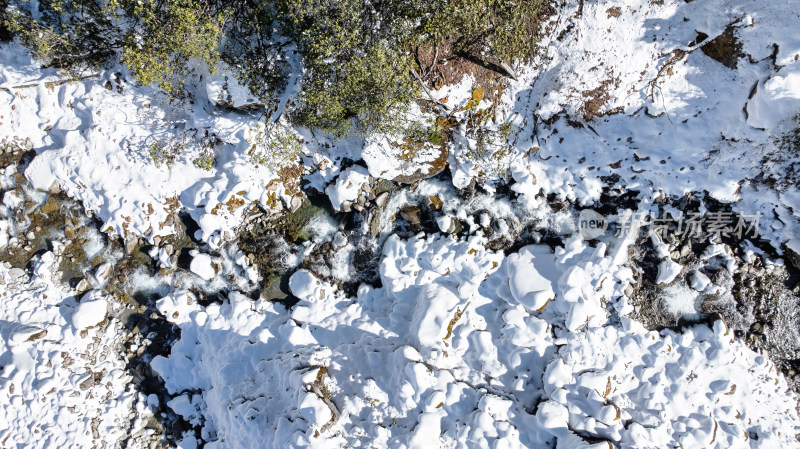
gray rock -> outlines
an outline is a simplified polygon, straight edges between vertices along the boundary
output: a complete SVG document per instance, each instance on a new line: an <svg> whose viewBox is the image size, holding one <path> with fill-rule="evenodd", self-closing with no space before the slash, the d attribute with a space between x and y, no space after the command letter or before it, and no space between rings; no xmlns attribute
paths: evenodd
<svg viewBox="0 0 800 449"><path fill-rule="evenodd" d="M290 211L293 212L297 211L302 205L303 203L303 198L298 196L294 196L296 197L292 197L290 204Z"/></svg>
<svg viewBox="0 0 800 449"><path fill-rule="evenodd" d="M691 245L687 243L682 246L680 250L680 257L686 257L692 252Z"/></svg>
<svg viewBox="0 0 800 449"><path fill-rule="evenodd" d="M633 296L635 292L633 285L629 284L625 287L624 292L625 296L630 297L628 298L633 297Z"/></svg>
<svg viewBox="0 0 800 449"><path fill-rule="evenodd" d="M84 278L76 285L75 289L78 293L82 293L87 291L91 289L92 287L90 282L85 278Z"/></svg>
<svg viewBox="0 0 800 449"><path fill-rule="evenodd" d="M286 298L289 294L288 289L287 289L281 285L283 276L279 275L272 275L266 279L262 290L260 294L260 298L270 301L281 300ZM288 279L286 283L288 287Z"/></svg>
<svg viewBox="0 0 800 449"><path fill-rule="evenodd" d="M62 191L61 187L58 181L54 181L51 185L48 190L49 193L55 195L61 193Z"/></svg>
<svg viewBox="0 0 800 449"><path fill-rule="evenodd" d="M458 232L460 225L459 221L455 218L450 216L444 216L437 219L438 226L442 233L449 234Z"/></svg>
<svg viewBox="0 0 800 449"><path fill-rule="evenodd" d="M113 265L107 262L102 264L96 269L95 273L95 277L99 283L105 283L109 279L110 279L113 273Z"/></svg>
<svg viewBox="0 0 800 449"><path fill-rule="evenodd" d="M135 250L139 242L138 238L133 236L129 235L125 242L125 249L128 254L132 254Z"/></svg>
<svg viewBox="0 0 800 449"><path fill-rule="evenodd" d="M384 192L380 194L375 198L375 203L377 207L381 208L381 209L385 207L389 199L389 194L388 192Z"/></svg>
<svg viewBox="0 0 800 449"><path fill-rule="evenodd" d="M373 210L370 215L369 222L369 232L372 237L376 237L380 234L382 227L380 216L380 212Z"/></svg>
<svg viewBox="0 0 800 449"><path fill-rule="evenodd" d="M407 206L400 210L400 214L401 218L408 222L409 224L414 225L418 225L420 222L420 215L421 209L417 206Z"/></svg>

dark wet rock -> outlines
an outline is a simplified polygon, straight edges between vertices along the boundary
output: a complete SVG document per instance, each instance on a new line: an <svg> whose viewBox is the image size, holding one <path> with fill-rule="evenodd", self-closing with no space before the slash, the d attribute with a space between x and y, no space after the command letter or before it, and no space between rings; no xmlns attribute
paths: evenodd
<svg viewBox="0 0 800 449"><path fill-rule="evenodd" d="M734 27L729 26L724 32L709 42L704 44L700 49L704 54L731 69L736 69L738 64L738 59L745 55L742 51L742 43L739 41L734 32Z"/></svg>
<svg viewBox="0 0 800 449"><path fill-rule="evenodd" d="M411 206L406 206L401 209L399 214L402 219L412 226L420 224L420 219L421 209L419 206L409 205Z"/></svg>
<svg viewBox="0 0 800 449"><path fill-rule="evenodd" d="M43 206L42 205L41 211L46 214L51 214L57 212L59 208L59 204L55 196L51 195L48 198Z"/></svg>
<svg viewBox="0 0 800 449"><path fill-rule="evenodd" d="M263 299L270 301L283 301L291 295L288 282L290 277L290 273L284 273L282 274L272 274L266 277L260 296Z"/></svg>
<svg viewBox="0 0 800 449"><path fill-rule="evenodd" d="M800 240L795 239L785 244L785 252L788 260L792 265L795 269L800 270Z"/></svg>
<svg viewBox="0 0 800 449"><path fill-rule="evenodd" d="M368 220L368 228L369 234L373 237L377 237L380 233L382 229L381 215L379 210L371 210Z"/></svg>
<svg viewBox="0 0 800 449"><path fill-rule="evenodd" d="M435 196L431 196L427 197L425 202L427 206L428 207L432 210L437 211L441 210L443 206L443 202L439 197L434 195Z"/></svg>

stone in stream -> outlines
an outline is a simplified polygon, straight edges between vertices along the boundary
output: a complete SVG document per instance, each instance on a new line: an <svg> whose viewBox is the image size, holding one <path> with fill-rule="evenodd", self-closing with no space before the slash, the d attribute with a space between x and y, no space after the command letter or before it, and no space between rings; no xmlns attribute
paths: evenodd
<svg viewBox="0 0 800 449"><path fill-rule="evenodd" d="M400 217L410 224L413 225L418 225L420 222L420 216L421 210L419 206L412 206L407 206L401 209L400 213Z"/></svg>
<svg viewBox="0 0 800 449"><path fill-rule="evenodd" d="M449 216L442 216L437 219L437 224L442 233L451 234L455 233L459 231L461 227L459 222L456 218Z"/></svg>

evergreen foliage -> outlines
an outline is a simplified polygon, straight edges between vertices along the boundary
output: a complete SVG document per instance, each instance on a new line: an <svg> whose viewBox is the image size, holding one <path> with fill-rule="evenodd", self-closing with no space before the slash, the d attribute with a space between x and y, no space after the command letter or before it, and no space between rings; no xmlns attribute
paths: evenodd
<svg viewBox="0 0 800 449"><path fill-rule="evenodd" d="M75 70L85 67L97 67L118 57L143 84L156 84L171 95L180 92L191 73L192 60L203 62L213 71L220 60L232 65L240 82L265 101L286 87L290 74L286 62L294 51L302 56L301 92L289 115L298 124L343 136L352 131L366 132L387 126L403 106L420 97L418 78L412 74L421 70L412 53L421 48L449 47L453 54L499 68L513 77L512 62L534 55L536 18L545 3L541 0L247 0L232 2L217 0L42 0L36 3L23 0L3 0L2 27L12 32L45 65Z"/></svg>

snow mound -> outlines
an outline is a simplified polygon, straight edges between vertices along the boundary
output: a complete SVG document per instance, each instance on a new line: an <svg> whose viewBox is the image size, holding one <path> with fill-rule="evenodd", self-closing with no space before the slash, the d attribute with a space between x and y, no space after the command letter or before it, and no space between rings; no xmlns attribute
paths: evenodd
<svg viewBox="0 0 800 449"><path fill-rule="evenodd" d="M182 329L169 357L157 357L152 364L171 392L202 391L190 399L170 404L177 413L203 413L203 438L208 448L245 447L257 444L280 447L356 447L366 440L374 447L408 448L443 447L528 447L601 448L665 447L676 441L687 447L774 447L795 445L800 425L793 396L773 365L751 351L719 322L711 329L699 325L682 333L648 331L624 316L629 307L623 293L631 270L613 262L602 243L595 248L576 238L554 252L544 246L530 246L509 257L486 249L480 235L461 242L442 235L403 240L391 235L385 245L380 268L382 288L362 285L352 298L303 269L292 276L289 285L299 301L292 309L233 293L227 302L202 307L184 291L158 301L159 310ZM617 311L619 324L606 319L607 307Z"/></svg>
<svg viewBox="0 0 800 449"><path fill-rule="evenodd" d="M198 276L207 281L213 279L216 275L216 270L213 265L211 256L203 253L195 253L190 264L190 271L194 273Z"/></svg>
<svg viewBox="0 0 800 449"><path fill-rule="evenodd" d="M517 254L512 254L504 260L504 265L509 277L509 288L511 295L516 302L530 309L538 310L542 308L555 297L550 281L543 277L536 269L534 263L536 250L532 247L525 247ZM547 254L542 254L543 258L549 256L549 247L538 247L540 255L544 249Z"/></svg>
<svg viewBox="0 0 800 449"><path fill-rule="evenodd" d="M97 325L106 319L109 304L108 300L93 292L82 299L72 317L71 322L76 329L81 330Z"/></svg>
<svg viewBox="0 0 800 449"><path fill-rule="evenodd" d="M793 117L800 112L800 64L795 63L785 68L759 86L754 97L747 104L748 124L756 128L770 129L775 127L782 121Z"/></svg>

